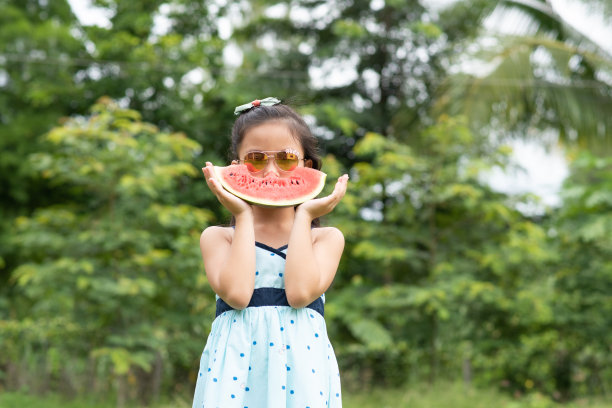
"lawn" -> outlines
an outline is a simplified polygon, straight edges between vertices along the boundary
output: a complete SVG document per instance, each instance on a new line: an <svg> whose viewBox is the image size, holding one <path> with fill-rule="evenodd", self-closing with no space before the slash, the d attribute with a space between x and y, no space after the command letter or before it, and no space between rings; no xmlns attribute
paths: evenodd
<svg viewBox="0 0 612 408"><path fill-rule="evenodd" d="M467 389L460 384L450 384L446 383L433 386L421 385L408 386L404 388L387 389L379 388L368 391L361 391L357 393L343 392L343 408L498 408L612 408L612 401L600 399L591 400L581 399L565 404L558 404L539 394L534 394L516 399L491 389L487 390L471 388ZM22 393L6 393L0 393L0 408L116 408L115 404L111 401L104 402L81 399L67 400L55 395L44 397L29 396ZM180 397L159 404L153 408L189 408L191 405L190 396ZM136 404L125 408L137 408Z"/></svg>

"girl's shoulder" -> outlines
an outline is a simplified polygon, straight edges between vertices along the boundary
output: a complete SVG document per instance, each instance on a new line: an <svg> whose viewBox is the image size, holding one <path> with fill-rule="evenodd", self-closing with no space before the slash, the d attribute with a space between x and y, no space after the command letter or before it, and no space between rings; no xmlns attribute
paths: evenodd
<svg viewBox="0 0 612 408"><path fill-rule="evenodd" d="M344 236L338 228L334 227L318 227L312 229L313 243L322 242L329 242L340 243L344 244Z"/></svg>
<svg viewBox="0 0 612 408"><path fill-rule="evenodd" d="M205 228L201 235L200 239L201 243L218 244L225 242L231 243L233 235L233 227L210 226Z"/></svg>

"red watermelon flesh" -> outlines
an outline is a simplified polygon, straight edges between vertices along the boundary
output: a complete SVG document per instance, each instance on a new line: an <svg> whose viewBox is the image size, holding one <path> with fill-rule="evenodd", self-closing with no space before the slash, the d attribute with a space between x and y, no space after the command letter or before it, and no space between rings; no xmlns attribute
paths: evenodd
<svg viewBox="0 0 612 408"><path fill-rule="evenodd" d="M322 190L325 184L326 174L320 171L310 168L300 167L290 172L287 176L281 177L271 174L265 177L255 177L248 171L246 165L237 164L224 167L214 166L215 175L225 189L234 195L248 202L256 205L282 207L298 205L317 196Z"/></svg>

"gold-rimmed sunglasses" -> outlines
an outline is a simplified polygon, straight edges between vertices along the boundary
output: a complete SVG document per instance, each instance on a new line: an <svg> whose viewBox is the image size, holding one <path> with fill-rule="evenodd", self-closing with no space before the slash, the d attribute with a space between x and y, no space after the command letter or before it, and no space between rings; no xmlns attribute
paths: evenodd
<svg viewBox="0 0 612 408"><path fill-rule="evenodd" d="M248 152L240 162L245 164L250 172L255 173L264 170L267 165L270 158L272 158L277 168L282 171L289 172L298 167L299 161L304 160L303 158L299 158L298 154L294 152L286 150L280 151L256 151Z"/></svg>

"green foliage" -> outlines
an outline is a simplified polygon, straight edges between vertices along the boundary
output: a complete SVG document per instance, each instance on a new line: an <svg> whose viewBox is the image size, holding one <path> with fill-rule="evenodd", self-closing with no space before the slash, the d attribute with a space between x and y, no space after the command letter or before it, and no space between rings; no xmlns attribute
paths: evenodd
<svg viewBox="0 0 612 408"><path fill-rule="evenodd" d="M565 21L548 3L516 1L498 1L491 18L493 24L521 15L512 31L515 35L497 31L489 33L489 41L474 45L470 52L456 54L461 61L471 60L471 65L477 67L478 73L463 70L447 77L438 95L436 109L447 113L468 115L472 120L473 129L487 133L494 132L499 122L503 122L505 127L513 131L513 136L524 138L540 134L532 129L557 129L561 140L567 145L585 147L594 152L609 154L611 150L612 121L608 113L612 107L612 83L609 78L612 67L612 56L588 36L574 29L570 21Z"/></svg>
<svg viewBox="0 0 612 408"><path fill-rule="evenodd" d="M0 196L3 202L2 214L12 213L14 207L28 205L31 195L40 192L40 185L31 182L31 172L23 163L23 158L37 149L37 137L46 131L62 116L75 111L83 95L83 88L73 81L79 67L52 63L66 59L83 57L85 50L83 44L71 34L71 26L76 21L66 0L43 3L32 1L4 1L0 3L0 104Z"/></svg>
<svg viewBox="0 0 612 408"><path fill-rule="evenodd" d="M612 286L612 238L610 234L612 226L610 216L612 209L612 197L610 193L612 185L612 159L601 158L582 151L573 161L569 178L565 182L563 190L564 205L554 221L553 228L559 252L565 255L555 274L555 314L560 336L556 348L563 362L564 375L563 380L572 385L564 391L570 395L605 392L611 377L610 334L609 328L612 324L612 305L610 301Z"/></svg>
<svg viewBox="0 0 612 408"><path fill-rule="evenodd" d="M482 173L495 166L503 166L508 160L509 150L505 147L494 147L476 139L462 119L441 117L437 124L423 131L414 142L414 148L374 133L367 134L354 148L356 156L367 160L355 163L344 216L338 220L347 238L347 249L340 280L329 303L336 306L330 314L339 327L334 334L338 337L340 360L353 369L374 366L378 374L377 382L394 383L425 375L436 378L444 367L459 373L463 361L468 360L475 370L492 369L487 363L499 350L525 333L548 324L551 319L552 288L547 284L545 265L555 259L543 228L524 218L505 195L493 191L482 179ZM386 371L381 367L390 363L376 356L383 347L388 355L396 356L395 369ZM356 216L363 219L357 223L353 221Z"/></svg>
<svg viewBox="0 0 612 408"><path fill-rule="evenodd" d="M475 34L469 30L455 30L450 37L445 36L444 27L455 21L455 16L432 12L428 3L413 1L385 1L380 3L356 2L333 2L328 4L309 1L275 2L266 0L237 6L246 22L237 26L232 37L237 41L244 55L243 63L237 71L237 83L257 94L272 94L299 95L296 104L315 116L317 123L316 132L323 137L324 147L346 166L353 164L352 145L370 131L385 135L391 134L394 128L411 126L416 129L429 121L427 112L438 84L444 75L444 62L457 44ZM476 15L484 8L479 2L469 6Z"/></svg>
<svg viewBox="0 0 612 408"><path fill-rule="evenodd" d="M0 270L0 287L4 288L18 262L8 242L8 233L15 217L31 214L35 209L82 198L78 189L58 185L33 169L26 157L47 148L41 137L60 121L75 115L85 115L98 98L106 95L120 102L122 106L137 110L144 120L164 130L181 131L206 146L202 159L219 161L227 149L226 133L231 121L230 110L219 90L226 90L222 56L225 41L218 37L216 19L221 11L210 5L181 0L165 1L136 1L106 0L95 2L112 17L108 26L83 26L77 19L66 0L42 1L9 0L0 2L0 200L0 258L5 267ZM179 190L180 200L188 204L211 202L215 198L195 183L184 183ZM169 24L163 29L154 30L155 22L161 19ZM198 153L186 161L192 163L201 158Z"/></svg>
<svg viewBox="0 0 612 408"><path fill-rule="evenodd" d="M82 26L66 1L0 1L0 387L35 392L112 396L120 406L132 398L148 404L163 392L191 395L197 361L213 316L214 296L205 278L196 241L206 225L222 223L226 215L198 177L203 161L223 162L235 106L257 97L273 95L296 103L322 141L324 168L332 179L347 171L352 175L347 196L326 222L343 229L347 249L326 306L327 325L341 364L347 405L474 406L549 407L556 401L609 392L610 362L611 202L610 159L583 154L575 158L561 208L531 219L518 211L532 196L509 196L493 191L483 177L491 168L508 166L511 149L494 143L489 137L504 138L519 124L533 134L538 125L559 129L564 140L597 140L606 147L609 104L609 59L557 18L533 10L524 2L504 1L506 7L521 7L539 27L539 36L515 37L495 44L488 56L500 56L489 78L461 78L439 99L439 87L468 50L480 49L479 25L500 3L486 0L453 2L447 9L431 11L427 2L273 2L265 0L229 4L186 0L94 0L111 17L109 26ZM499 386L505 394L528 394L518 401L494 394L481 399L436 389L425 397L397 390L353 395L350 390L377 384L396 385L463 375L465 382ZM467 117L434 117L429 107L452 100ZM16 397L17 407L36 403ZM530 87L517 87L513 81L527 81ZM189 406L182 399L168 405ZM584 0L601 8L601 0ZM548 58L544 67L535 54Z"/></svg>
<svg viewBox="0 0 612 408"><path fill-rule="evenodd" d="M1 364L12 364L31 353L48 360L31 361L46 367L38 376L47 377L49 381L62 381L67 376L77 391L83 390L87 383L77 362L88 361L100 390L110 386L108 379L114 377L148 387L146 374L154 371L155 365L166 365L166 375L171 375L173 365L187 371L200 348L203 327L200 312L210 314L213 301L209 295L204 303L201 296L208 291L196 244L200 233L214 217L211 212L177 202L177 191L200 173L189 162L201 147L181 134L162 133L155 126L141 121L138 113L120 108L109 99L101 99L88 117L76 117L46 134L47 152L31 155L31 166L54 185L70 190L78 200L36 210L31 216L17 218L13 233L13 243L22 260L11 279L16 291L10 317L1 321L0 337L4 348ZM74 366L70 372L55 369L58 358Z"/></svg>
<svg viewBox="0 0 612 408"><path fill-rule="evenodd" d="M219 158L226 150L225 139L217 136L225 133L229 122L217 113L231 111L219 96L217 87L223 87L222 53L225 42L218 37L215 20L217 16L206 6L187 1L104 1L99 4L113 15L109 27L81 26L65 0L46 2L10 0L0 3L0 115L0 152L0 193L5 205L2 210L11 215L61 200L67 193L50 187L24 164L23 157L42 148L40 136L49 130L61 118L76 114L86 114L88 108L99 98L106 95L139 112L145 120L165 129L187 132L195 141L206 142L208 156ZM161 16L167 18L168 26L164 32L154 32L154 21Z"/></svg>

